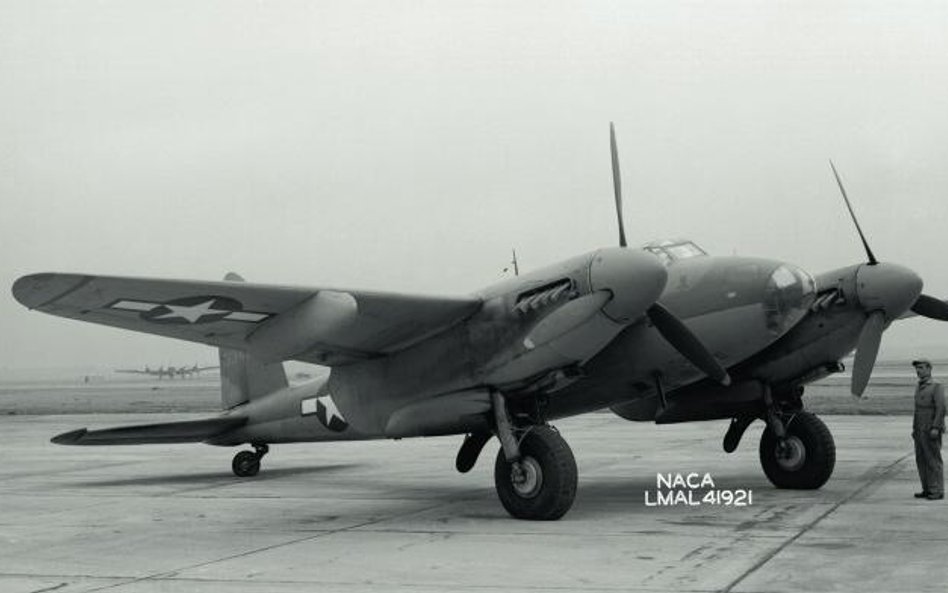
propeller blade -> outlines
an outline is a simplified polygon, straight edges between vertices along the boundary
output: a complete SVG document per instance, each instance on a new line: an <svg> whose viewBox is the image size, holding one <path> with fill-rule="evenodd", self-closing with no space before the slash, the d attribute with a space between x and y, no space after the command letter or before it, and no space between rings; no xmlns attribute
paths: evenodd
<svg viewBox="0 0 948 593"><path fill-rule="evenodd" d="M948 321L948 303L933 297L923 294L921 294L911 308L911 311L919 315L936 320Z"/></svg>
<svg viewBox="0 0 948 593"><path fill-rule="evenodd" d="M881 341L885 319L884 311L878 310L870 313L860 333L853 365L851 387L852 394L857 397L862 397L871 375L878 352Z"/></svg>
<svg viewBox="0 0 948 593"><path fill-rule="evenodd" d="M663 337L670 344L690 362L697 368L721 384L727 386L731 381L727 372L701 342L683 322L661 304L656 302L647 311L647 315L655 327Z"/></svg>
<svg viewBox="0 0 948 593"><path fill-rule="evenodd" d="M874 265L878 262L870 248L853 210L847 194L839 175L832 161L830 159L830 163L835 179L844 198L845 203L858 232L868 257L868 261L869 265Z"/></svg>
<svg viewBox="0 0 948 593"><path fill-rule="evenodd" d="M619 235L619 244L622 248L627 246L623 219L622 208L621 178L620 174L615 130L613 122L610 122L610 142L613 178L616 209L618 219Z"/></svg>

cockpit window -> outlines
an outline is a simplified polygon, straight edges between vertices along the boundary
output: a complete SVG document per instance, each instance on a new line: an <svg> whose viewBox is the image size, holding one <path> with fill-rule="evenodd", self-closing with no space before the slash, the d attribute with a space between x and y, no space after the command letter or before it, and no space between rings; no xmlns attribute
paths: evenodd
<svg viewBox="0 0 948 593"><path fill-rule="evenodd" d="M671 254L674 259L684 259L701 255L705 255L702 250L692 243L688 242L682 244L670 246L664 249Z"/></svg>
<svg viewBox="0 0 948 593"><path fill-rule="evenodd" d="M650 243L645 245L644 249L656 255L666 266L676 261L701 256L708 255L705 251L692 242L684 240L665 240Z"/></svg>
<svg viewBox="0 0 948 593"><path fill-rule="evenodd" d="M659 259L666 267L672 263L672 257L662 249L646 249L655 254Z"/></svg>
<svg viewBox="0 0 948 593"><path fill-rule="evenodd" d="M767 327L777 335L787 330L788 325L796 322L812 303L815 295L815 281L810 275L800 268L787 264L775 268L770 277L765 292L764 305Z"/></svg>
<svg viewBox="0 0 948 593"><path fill-rule="evenodd" d="M772 275L772 279L774 284L777 289L783 289L788 287L795 283L797 279L793 272L786 266L780 266Z"/></svg>

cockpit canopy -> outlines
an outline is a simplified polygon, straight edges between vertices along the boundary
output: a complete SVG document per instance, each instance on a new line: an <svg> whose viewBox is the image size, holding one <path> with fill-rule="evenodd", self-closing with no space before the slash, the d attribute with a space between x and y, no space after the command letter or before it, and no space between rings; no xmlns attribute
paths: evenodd
<svg viewBox="0 0 948 593"><path fill-rule="evenodd" d="M708 254L693 242L688 240L665 239L665 240L652 241L642 246L643 249L654 254L667 266L676 261L702 256L707 256Z"/></svg>

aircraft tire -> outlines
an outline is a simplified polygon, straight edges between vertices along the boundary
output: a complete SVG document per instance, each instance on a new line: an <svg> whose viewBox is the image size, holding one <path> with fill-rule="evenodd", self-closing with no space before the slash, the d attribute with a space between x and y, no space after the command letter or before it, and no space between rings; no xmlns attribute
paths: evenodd
<svg viewBox="0 0 948 593"><path fill-rule="evenodd" d="M240 477L251 477L257 475L260 469L260 458L256 453L249 451L240 451L234 457L232 463L232 469L234 474Z"/></svg>
<svg viewBox="0 0 948 593"><path fill-rule="evenodd" d="M557 431L547 426L536 426L529 430L520 442L521 462L525 477L515 483L513 464L507 461L502 449L498 452L494 473L496 489L501 502L510 515L518 519L539 520L555 520L561 518L569 509L574 501L577 487L577 467L571 448Z"/></svg>
<svg viewBox="0 0 948 593"><path fill-rule="evenodd" d="M835 466L836 452L834 440L827 426L814 414L807 412L799 412L794 414L786 424L788 449L781 455L777 437L769 427L765 429L761 437L759 451L761 464L764 472L773 485L778 488L803 490L818 489L829 479Z"/></svg>

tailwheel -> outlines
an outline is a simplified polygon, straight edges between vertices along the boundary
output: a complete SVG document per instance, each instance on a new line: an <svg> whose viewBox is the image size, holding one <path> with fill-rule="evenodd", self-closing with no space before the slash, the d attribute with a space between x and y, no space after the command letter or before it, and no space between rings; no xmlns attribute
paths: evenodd
<svg viewBox="0 0 948 593"><path fill-rule="evenodd" d="M828 480L834 469L836 456L835 445L832 435L826 425L814 414L801 411L789 416L784 422L785 434L783 438L778 437L772 427L768 426L762 434L759 451L762 467L769 480L778 488L789 489L818 489Z"/></svg>
<svg viewBox="0 0 948 593"><path fill-rule="evenodd" d="M507 460L503 450L498 451L494 473L496 490L504 508L515 518L534 520L556 520L563 516L570 508L574 500L577 487L577 466L572 452L565 440L553 428L546 426L534 426L527 432L519 443L520 459L512 462Z"/></svg>
<svg viewBox="0 0 948 593"><path fill-rule="evenodd" d="M254 444L254 451L240 451L234 457L232 463L232 470L234 474L240 477L251 477L257 475L260 469L261 459L268 451L268 445L260 445Z"/></svg>

